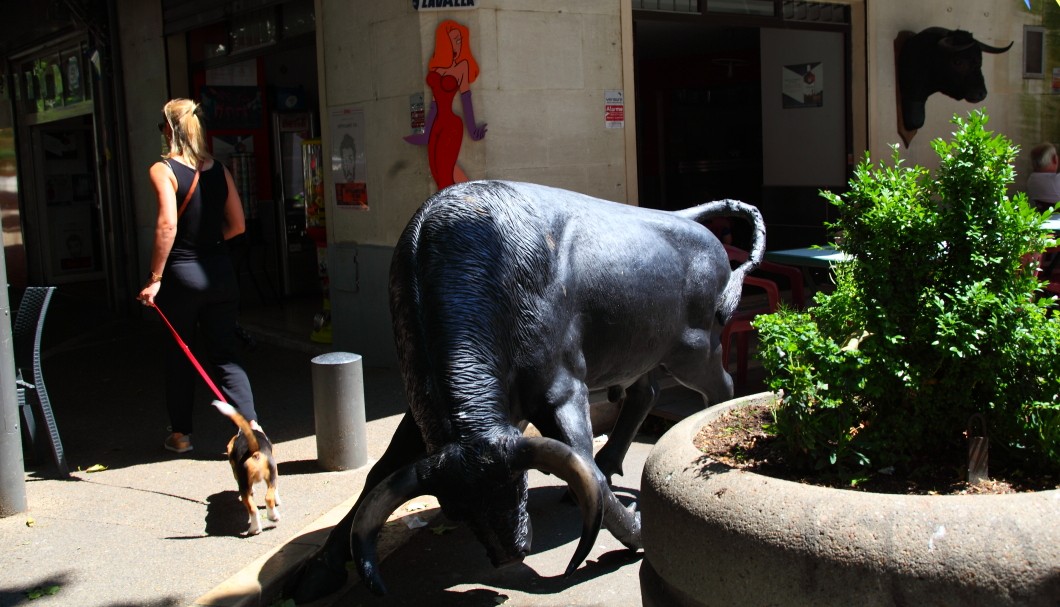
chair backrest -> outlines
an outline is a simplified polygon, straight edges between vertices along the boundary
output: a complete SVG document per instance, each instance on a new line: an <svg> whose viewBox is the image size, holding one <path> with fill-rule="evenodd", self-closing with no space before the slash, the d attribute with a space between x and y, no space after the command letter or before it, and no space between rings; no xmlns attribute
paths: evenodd
<svg viewBox="0 0 1060 607"><path fill-rule="evenodd" d="M34 375L39 373L40 346L46 314L56 287L28 287L22 297L12 330L14 351L16 367L28 370L32 368Z"/></svg>

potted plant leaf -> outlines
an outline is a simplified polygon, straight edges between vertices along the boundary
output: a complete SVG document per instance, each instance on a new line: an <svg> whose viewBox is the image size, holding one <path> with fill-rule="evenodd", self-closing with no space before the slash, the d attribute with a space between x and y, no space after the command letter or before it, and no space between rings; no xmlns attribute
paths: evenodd
<svg viewBox="0 0 1060 607"><path fill-rule="evenodd" d="M992 495L887 494L837 489L778 479L722 465L692 447L694 434L724 413L749 402L771 406L775 439L781 446L785 465L805 474L857 480L881 474L932 477L943 471L956 479L971 468L1003 470L1010 475L1055 475L1060 469L1060 321L1053 298L1044 296L1037 268L1053 237L1041 228L1046 216L1029 207L1023 195L1007 196L1017 150L1005 137L986 131L987 114L974 110L965 120L955 116L953 140L931 143L941 162L936 172L904 165L895 147L892 165L873 165L868 157L858 166L845 194L822 193L839 211L840 248L850 259L834 266L835 289L818 295L814 307L757 317L759 352L771 391L689 417L660 439L646 465L642 487L645 557L641 575L645 604L810 604L1055 605L1060 589L1060 490ZM683 558L669 554L686 547Z"/></svg>

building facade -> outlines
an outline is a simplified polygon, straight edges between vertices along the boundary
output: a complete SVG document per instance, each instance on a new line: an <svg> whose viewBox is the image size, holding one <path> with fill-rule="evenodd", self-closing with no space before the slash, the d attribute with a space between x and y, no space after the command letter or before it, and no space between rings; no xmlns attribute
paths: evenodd
<svg viewBox="0 0 1060 607"><path fill-rule="evenodd" d="M843 190L854 164L866 154L886 160L897 143L908 163L935 164L929 141L951 132L950 117L986 107L993 127L1025 148L1059 138L1051 69L1060 66L1053 31L1060 7L1036 0L970 0L938 4L907 0L578 0L463 0L455 2L376 0L202 1L87 0L54 21L66 23L5 45L5 102L0 110L0 140L10 151L0 203L4 211L5 257L12 284L92 284L103 289L112 308L128 307L146 274L156 209L146 169L163 151L157 126L164 101L182 95L202 102L214 153L234 168L251 226L238 255L247 305L273 305L292 298L328 297L332 347L363 354L370 365L394 361L386 284L391 249L414 210L437 189L430 146L410 143L427 128L435 93L427 79L435 57L439 26L450 19L466 27L466 46L479 70L466 86L475 120L487 129L477 141L465 130L456 165L470 179L508 179L549 184L624 203L672 210L716 198L739 198L760 207L769 227L769 249L825 242L830 211L819 190ZM1008 53L984 56L982 69L990 95L978 105L933 94L925 123L905 147L897 129L895 39L931 26L968 30L988 45L1014 44ZM468 107L454 98L453 110L464 121ZM316 162L307 187L303 158ZM1016 170L1026 176L1030 163L1021 157Z"/></svg>

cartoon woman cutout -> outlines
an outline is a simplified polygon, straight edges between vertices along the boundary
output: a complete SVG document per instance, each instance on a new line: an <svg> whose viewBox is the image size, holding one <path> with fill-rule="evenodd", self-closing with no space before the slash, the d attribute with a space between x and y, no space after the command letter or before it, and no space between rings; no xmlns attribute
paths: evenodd
<svg viewBox="0 0 1060 607"><path fill-rule="evenodd" d="M433 98L430 104L424 133L403 137L407 142L418 145L427 144L430 170L438 188L442 189L457 182L468 181L467 177L456 163L462 142L464 124L466 120L468 133L473 141L481 140L486 132L486 123L479 125L475 122L470 86L478 77L479 69L470 49L469 32L468 27L451 20L444 20L436 29L434 54L429 61L426 82L431 89ZM454 112L452 107L456 92L460 92L464 121Z"/></svg>

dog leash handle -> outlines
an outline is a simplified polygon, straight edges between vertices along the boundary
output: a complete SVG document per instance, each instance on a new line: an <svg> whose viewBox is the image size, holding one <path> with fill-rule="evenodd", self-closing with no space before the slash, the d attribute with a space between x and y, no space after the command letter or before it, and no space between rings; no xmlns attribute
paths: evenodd
<svg viewBox="0 0 1060 607"><path fill-rule="evenodd" d="M158 306L152 303L150 307L154 307L175 338L179 346L216 396L219 401L227 403L227 401L190 350L186 344Z"/></svg>

